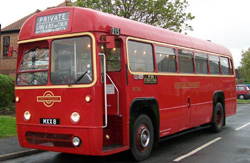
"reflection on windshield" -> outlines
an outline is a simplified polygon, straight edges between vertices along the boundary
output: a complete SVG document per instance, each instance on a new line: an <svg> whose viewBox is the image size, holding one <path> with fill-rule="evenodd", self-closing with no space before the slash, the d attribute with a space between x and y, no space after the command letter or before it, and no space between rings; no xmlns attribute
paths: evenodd
<svg viewBox="0 0 250 163"><path fill-rule="evenodd" d="M37 49L32 49L28 50L25 52L19 69L19 73L17 75L17 85L43 85L47 84L48 78L48 73L47 68L48 70L49 51L48 48L35 48ZM26 72L28 71L35 71L35 72ZM39 69L40 71L41 72L37 72Z"/></svg>
<svg viewBox="0 0 250 163"><path fill-rule="evenodd" d="M46 85L48 80L48 72L33 72L29 73L22 73L18 74L17 81L18 85Z"/></svg>
<svg viewBox="0 0 250 163"><path fill-rule="evenodd" d="M48 48L44 48L40 49L39 48L35 49L29 50L26 51L22 60L21 65L19 70L22 71L42 70L48 69L48 56L49 52Z"/></svg>
<svg viewBox="0 0 250 163"><path fill-rule="evenodd" d="M67 39L56 40L52 42L51 65L51 83L54 84L68 84L73 83L85 72L87 72L80 81L76 82L79 83L91 83L92 81L92 66L91 45L91 41L89 37L81 37L77 38Z"/></svg>

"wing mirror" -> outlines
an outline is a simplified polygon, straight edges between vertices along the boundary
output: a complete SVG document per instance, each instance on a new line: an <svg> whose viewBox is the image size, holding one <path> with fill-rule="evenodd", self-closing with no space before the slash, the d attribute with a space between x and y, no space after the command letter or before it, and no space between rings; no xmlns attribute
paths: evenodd
<svg viewBox="0 0 250 163"><path fill-rule="evenodd" d="M17 50L14 50L13 46L10 46L9 49L8 53L8 57L11 58L12 57L14 52L17 53Z"/></svg>
<svg viewBox="0 0 250 163"><path fill-rule="evenodd" d="M14 51L12 46L10 46L9 49L8 53L8 57L11 58L13 54Z"/></svg>
<svg viewBox="0 0 250 163"><path fill-rule="evenodd" d="M111 48L115 48L115 37L113 36L106 36L106 48L110 49Z"/></svg>

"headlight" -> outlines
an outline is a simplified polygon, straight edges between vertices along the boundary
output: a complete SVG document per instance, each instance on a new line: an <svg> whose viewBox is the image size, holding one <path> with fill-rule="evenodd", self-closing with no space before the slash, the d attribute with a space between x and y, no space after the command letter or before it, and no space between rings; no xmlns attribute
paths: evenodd
<svg viewBox="0 0 250 163"><path fill-rule="evenodd" d="M81 141L79 137L74 137L72 141L72 143L75 147L79 147L81 145Z"/></svg>
<svg viewBox="0 0 250 163"><path fill-rule="evenodd" d="M75 123L76 123L80 120L80 116L79 113L75 112L74 111L71 115L71 120Z"/></svg>
<svg viewBox="0 0 250 163"><path fill-rule="evenodd" d="M27 121L30 120L31 116L30 112L29 111L25 111L24 114L25 121L26 119Z"/></svg>

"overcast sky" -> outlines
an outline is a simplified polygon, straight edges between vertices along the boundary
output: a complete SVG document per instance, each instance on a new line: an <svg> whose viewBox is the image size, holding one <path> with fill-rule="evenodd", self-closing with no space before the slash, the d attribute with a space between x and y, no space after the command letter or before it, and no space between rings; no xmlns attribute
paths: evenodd
<svg viewBox="0 0 250 163"><path fill-rule="evenodd" d="M228 48L229 48L234 57L235 68L240 65L241 51L246 50L250 47L250 8L250 0L188 0L190 5L187 10L193 14L196 18L188 23L194 27L194 32L188 31L187 34L202 39L206 40L210 40L213 42L221 44ZM65 0L5 0L1 2L0 9L0 24L2 24L2 28L34 12L38 9L43 10L49 7L56 6Z"/></svg>
<svg viewBox="0 0 250 163"><path fill-rule="evenodd" d="M206 40L210 40L213 42L221 44L228 48L231 52L233 54L235 67L237 67L240 65L241 55L241 50L247 50L250 46L250 1L248 0L188 0L190 5L188 9L196 18L188 23L194 27L194 32L188 32L189 35L200 38Z"/></svg>
<svg viewBox="0 0 250 163"><path fill-rule="evenodd" d="M43 10L47 8L47 7L51 7L56 6L64 2L64 0L1 0L0 11L0 24L2 24L2 28L24 17L34 12L38 9Z"/></svg>

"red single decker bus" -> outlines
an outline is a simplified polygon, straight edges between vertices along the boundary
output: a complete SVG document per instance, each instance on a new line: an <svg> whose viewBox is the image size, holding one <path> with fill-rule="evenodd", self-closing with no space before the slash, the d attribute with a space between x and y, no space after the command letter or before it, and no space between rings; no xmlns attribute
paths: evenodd
<svg viewBox="0 0 250 163"><path fill-rule="evenodd" d="M192 128L207 124L216 132L220 131L225 122L225 118L236 113L236 97L235 76L232 56L229 50L222 46L209 41L205 41L163 29L85 8L68 7L49 9L32 16L24 23L19 36L15 92L16 100L17 129L20 145L24 147L75 154L105 156L130 149L133 156L137 161L145 160L150 154L153 145L175 133L183 132Z"/></svg>

